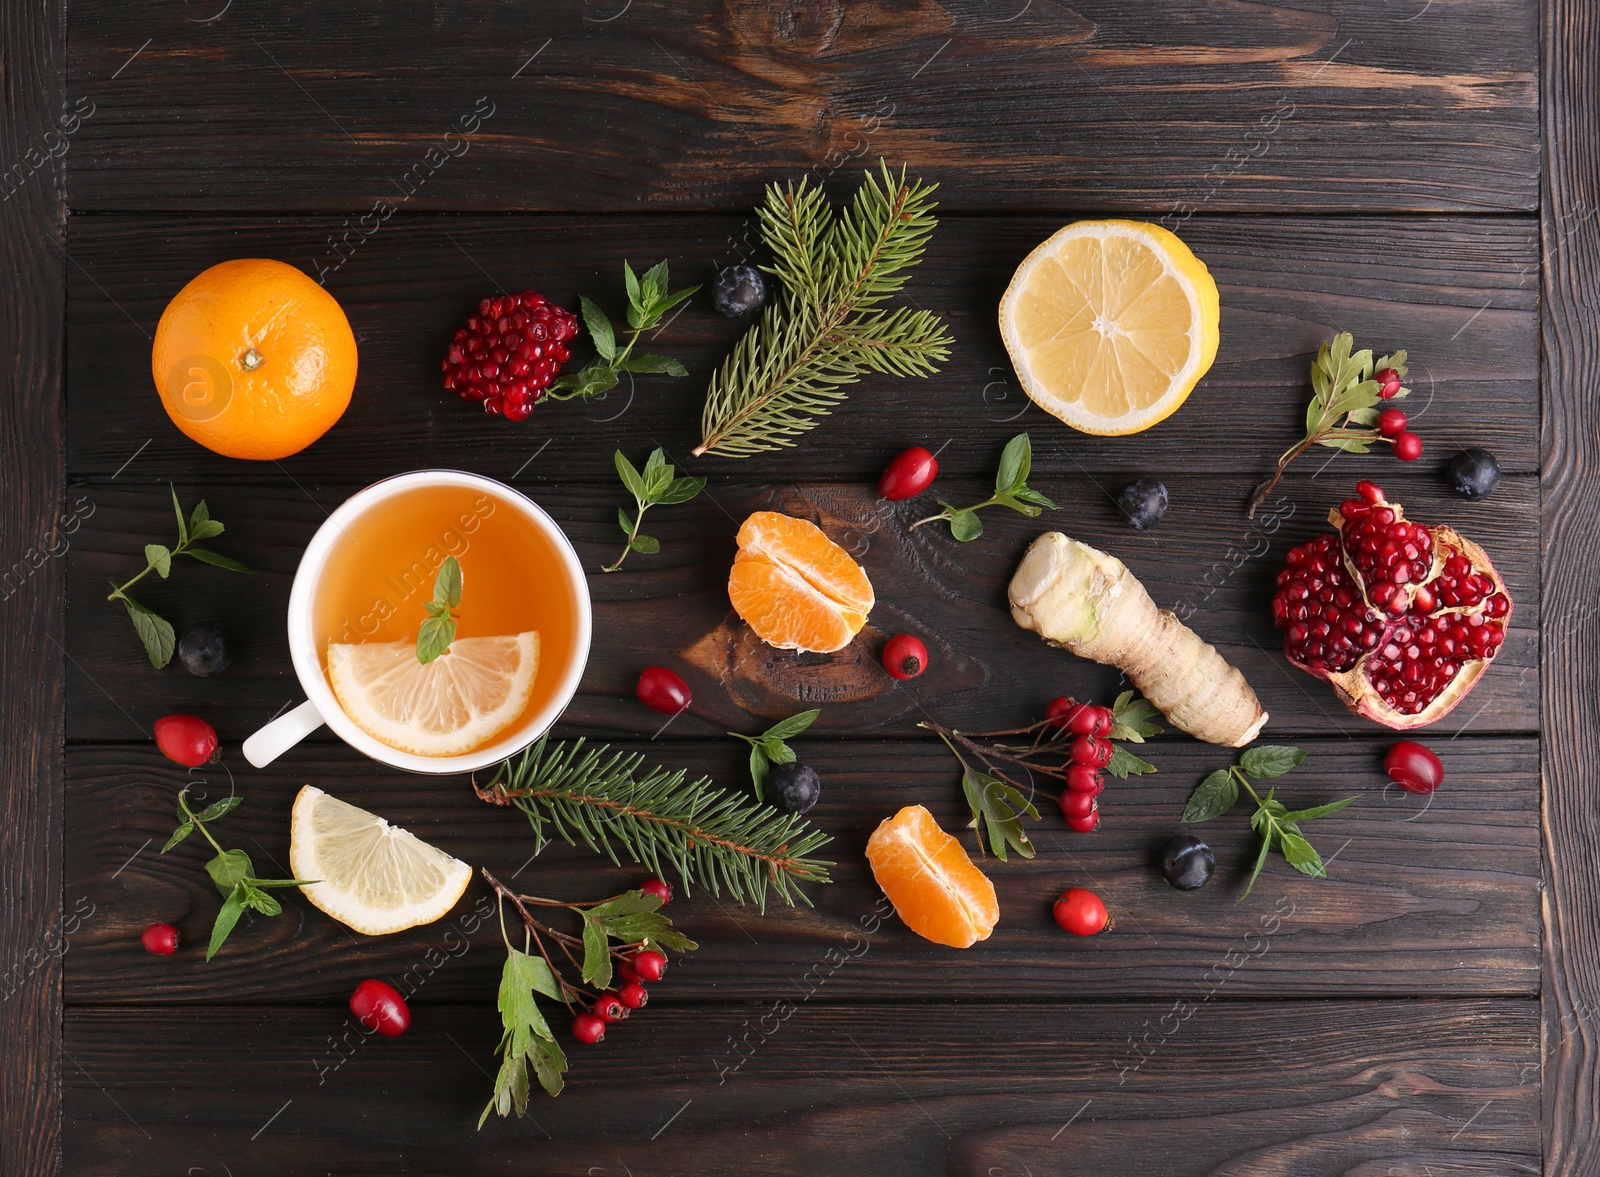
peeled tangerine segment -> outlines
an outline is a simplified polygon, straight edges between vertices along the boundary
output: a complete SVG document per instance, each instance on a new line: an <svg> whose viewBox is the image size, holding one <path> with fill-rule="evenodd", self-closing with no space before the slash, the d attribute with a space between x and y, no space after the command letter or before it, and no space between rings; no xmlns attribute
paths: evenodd
<svg viewBox="0 0 1600 1177"><path fill-rule="evenodd" d="M859 632L875 602L874 591L863 569L815 524L775 512L755 512L745 520L738 534L739 549L729 579L729 598L736 612L765 642L778 648L827 653L842 649Z"/></svg>
<svg viewBox="0 0 1600 1177"><path fill-rule="evenodd" d="M471 867L369 812L340 800L309 784L298 793L292 812L290 860L294 878L314 880L300 889L306 898L319 909L357 931L369 935L388 934L443 918L459 899L471 878Z"/></svg>
<svg viewBox="0 0 1600 1177"><path fill-rule="evenodd" d="M396 749L424 756L458 756L483 745L519 720L531 697L539 659L539 635L535 630L512 635L456 639L446 652L425 665L416 659L416 642L328 644L328 670L331 686L346 715L365 733Z"/></svg>
<svg viewBox="0 0 1600 1177"><path fill-rule="evenodd" d="M1000 917L994 884L973 863L956 838L941 829L925 806L908 806L883 821L867 841L866 855L876 880L904 922L913 932L935 943L964 949L990 936Z"/></svg>
<svg viewBox="0 0 1600 1177"><path fill-rule="evenodd" d="M1081 221L1065 227L1035 249L1019 266L999 306L1002 336L1024 388L1039 406L1077 429L1093 434L1126 435L1151 427L1179 408L1214 360L1219 338L1219 295L1208 269L1177 236L1155 225L1121 220Z"/></svg>

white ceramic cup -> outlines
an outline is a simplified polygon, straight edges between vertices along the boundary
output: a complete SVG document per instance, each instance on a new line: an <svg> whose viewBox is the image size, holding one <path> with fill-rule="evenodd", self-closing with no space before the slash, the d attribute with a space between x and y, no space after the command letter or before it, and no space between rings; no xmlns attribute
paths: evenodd
<svg viewBox="0 0 1600 1177"><path fill-rule="evenodd" d="M554 724L577 690L588 657L592 627L591 604L586 577L569 539L543 510L521 493L492 479L460 471L422 470L391 477L361 490L336 509L316 532L301 558L292 587L287 616L288 642L294 667L307 700L254 733L243 744L244 757L256 768L264 767L324 724L352 747L389 766L414 772L440 774L476 771L524 750ZM576 640L573 655L549 701L537 714L485 746L465 754L446 757L423 756L395 749L362 731L347 716L330 688L314 638L312 604L330 554L354 519L399 493L424 487L462 487L490 494L501 505L522 512L534 527L549 539L565 563L574 600Z"/></svg>

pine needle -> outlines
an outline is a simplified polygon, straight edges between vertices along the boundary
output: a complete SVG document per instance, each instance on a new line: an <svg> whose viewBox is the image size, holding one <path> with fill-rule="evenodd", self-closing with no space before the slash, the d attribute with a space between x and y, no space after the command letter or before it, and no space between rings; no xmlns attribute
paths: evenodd
<svg viewBox="0 0 1600 1177"><path fill-rule="evenodd" d="M475 786L480 799L498 805L514 805L526 814L535 833L537 854L554 839L587 847L620 865L619 852L659 875L669 865L686 889L699 882L719 896L724 888L739 902L756 904L764 911L769 891L789 904L810 902L798 883L830 883L829 862L808 856L831 838L798 815L783 813L741 795L713 788L706 776L685 785L685 771L643 766L643 754L613 751L604 743L585 750L585 741L553 742L544 737L515 761L505 761L487 786Z"/></svg>
<svg viewBox="0 0 1600 1177"><path fill-rule="evenodd" d="M740 340L711 381L702 418L703 441L692 453L742 457L790 446L847 397L846 388L868 373L907 377L930 375L948 356L952 340L937 317L924 310L879 308L903 287L935 227L933 185L906 182L904 167L898 179L880 162L881 179L869 171L850 205L839 214L808 178L784 186L770 185L758 214L763 236L775 260L767 269L781 284L781 296Z"/></svg>

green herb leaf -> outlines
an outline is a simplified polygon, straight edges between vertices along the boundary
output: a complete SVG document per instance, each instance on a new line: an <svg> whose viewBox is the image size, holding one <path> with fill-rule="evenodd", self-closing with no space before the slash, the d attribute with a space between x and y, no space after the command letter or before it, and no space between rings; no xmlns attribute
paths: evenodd
<svg viewBox="0 0 1600 1177"><path fill-rule="evenodd" d="M1269 779L1284 775L1304 760L1307 753L1300 749L1288 746L1261 745L1247 749L1240 758L1239 768L1252 778Z"/></svg>
<svg viewBox="0 0 1600 1177"><path fill-rule="evenodd" d="M226 898L215 919L205 960L209 962L216 954L233 930L245 908L246 886L241 882L234 886L230 892L226 892Z"/></svg>
<svg viewBox="0 0 1600 1177"><path fill-rule="evenodd" d="M278 901L263 890L257 888L246 881L243 885L245 894L244 901L246 906L266 916L274 916L281 914L282 908Z"/></svg>
<svg viewBox="0 0 1600 1177"><path fill-rule="evenodd" d="M1299 834L1290 832L1281 832L1277 840L1279 849L1291 866L1302 873L1312 877L1326 877L1326 871L1319 854L1305 838Z"/></svg>
<svg viewBox="0 0 1600 1177"><path fill-rule="evenodd" d="M1181 820L1188 825L1207 821L1226 813L1237 802L1239 789L1230 769L1220 769L1208 775L1192 793L1184 810Z"/></svg>
<svg viewBox="0 0 1600 1177"><path fill-rule="evenodd" d="M1115 741L1123 740L1142 743L1145 738L1159 734L1164 728L1152 721L1161 714L1153 704L1129 690L1118 695L1113 705L1113 728L1109 738Z"/></svg>
<svg viewBox="0 0 1600 1177"><path fill-rule="evenodd" d="M434 588L433 601L452 610L460 605L463 588L463 572L456 557L450 555L443 562L437 575Z"/></svg>
<svg viewBox="0 0 1600 1177"><path fill-rule="evenodd" d="M789 745L781 740L766 737L758 740L758 745L773 764L778 764L796 763L797 755Z"/></svg>
<svg viewBox="0 0 1600 1177"><path fill-rule="evenodd" d="M529 1093L528 1065L532 1065L542 1087L552 1095L560 1093L566 1060L533 996L536 991L560 1001L561 989L545 960L509 948L502 975L497 1002L505 1030L499 1048L503 1062L496 1078L494 1094L479 1120L480 1129L492 1109L503 1116L525 1114Z"/></svg>
<svg viewBox="0 0 1600 1177"><path fill-rule="evenodd" d="M1236 903L1241 902L1249 895L1264 866L1271 847L1271 839L1262 838L1258 855L1250 875L1245 890Z"/></svg>
<svg viewBox="0 0 1600 1177"><path fill-rule="evenodd" d="M820 715L820 709L811 709L791 716L769 727L763 734L764 738L786 741L797 736L809 728Z"/></svg>
<svg viewBox="0 0 1600 1177"><path fill-rule="evenodd" d="M454 620L447 616L430 616L420 626L416 645L417 651L416 655L420 664L428 664L447 651L454 639L456 627Z"/></svg>
<svg viewBox="0 0 1600 1177"><path fill-rule="evenodd" d="M169 483L169 489L176 518L180 547L185 546L189 538L189 525L187 525L173 484ZM195 517L199 518L205 510L205 504L203 500L195 509Z"/></svg>
<svg viewBox="0 0 1600 1177"><path fill-rule="evenodd" d="M227 896L242 882L252 874L252 865L249 856L241 848L221 852L206 864L206 871L212 878L220 893Z"/></svg>
<svg viewBox="0 0 1600 1177"><path fill-rule="evenodd" d="M1028 517L1036 517L1042 509L1056 509L1057 504L1043 493L1025 486L1010 493L1009 497L1018 501L1022 506L1012 505Z"/></svg>
<svg viewBox="0 0 1600 1177"><path fill-rule="evenodd" d="M752 742L749 764L756 800L765 802L765 786L770 770L770 761L758 742Z"/></svg>
<svg viewBox="0 0 1600 1177"><path fill-rule="evenodd" d="M164 854L188 837L193 831L195 827L193 820L186 820L179 825L159 852Z"/></svg>
<svg viewBox="0 0 1600 1177"><path fill-rule="evenodd" d="M619 476L626 489L642 503L646 498L644 477L633 465L619 448L614 454L614 465Z"/></svg>
<svg viewBox="0 0 1600 1177"><path fill-rule="evenodd" d="M223 534L226 529L221 522L207 519L202 521L195 527L191 529L189 539L191 543L210 538Z"/></svg>
<svg viewBox="0 0 1600 1177"><path fill-rule="evenodd" d="M183 554L192 557L204 563L230 570L245 573L251 573L252 569L238 561L206 549L190 547L185 549Z"/></svg>
<svg viewBox="0 0 1600 1177"><path fill-rule="evenodd" d="M1340 811L1358 799L1353 796L1342 800L1308 809L1284 812L1281 816L1281 820L1286 823L1305 821L1316 819Z"/></svg>
<svg viewBox="0 0 1600 1177"><path fill-rule="evenodd" d="M1038 811L1019 790L991 775L975 770L963 762L962 788L973 817L968 826L978 831L980 847L986 832L992 852L1002 861L1006 861L1009 848L1026 858L1034 858L1035 850L1021 825L1022 814L1038 819Z"/></svg>
<svg viewBox="0 0 1600 1177"><path fill-rule="evenodd" d="M674 479L654 497L654 502L661 505L674 505L689 501L698 495L706 486L706 479L702 477L685 476Z"/></svg>
<svg viewBox="0 0 1600 1177"><path fill-rule="evenodd" d="M1025 484L1031 471L1031 442L1026 432L1013 437L1004 448L995 479L995 488L998 493L1014 492Z"/></svg>
<svg viewBox="0 0 1600 1177"><path fill-rule="evenodd" d="M598 354L609 363L616 356L616 345L613 327L605 314L592 300L580 295L579 299L582 316Z"/></svg>
<svg viewBox="0 0 1600 1177"><path fill-rule="evenodd" d="M630 307L639 307L641 303L641 288L639 280L629 263L625 259L624 264L624 278L627 297Z"/></svg>
<svg viewBox="0 0 1600 1177"><path fill-rule="evenodd" d="M1103 771L1117 779L1124 780L1133 775L1147 775L1157 771L1157 767L1114 744L1112 755Z"/></svg>
<svg viewBox="0 0 1600 1177"><path fill-rule="evenodd" d="M583 913L583 936L584 954L581 972L583 981L603 990L611 983L612 967L608 939L602 923L589 913Z"/></svg>
<svg viewBox="0 0 1600 1177"><path fill-rule="evenodd" d="M623 508L618 508L618 520L621 530L627 535L632 535L635 528L635 522L632 516Z"/></svg>
<svg viewBox="0 0 1600 1177"><path fill-rule="evenodd" d="M640 534L634 537L630 542L630 549L645 554L656 554L660 547L659 540L654 537Z"/></svg>
<svg viewBox="0 0 1600 1177"><path fill-rule="evenodd" d="M650 354L644 354L627 359L618 365L620 370L641 374L662 374L678 377L684 377L688 375L687 369L678 360L668 357Z"/></svg>
<svg viewBox="0 0 1600 1177"><path fill-rule="evenodd" d="M237 794L215 801L195 817L203 822L213 821L226 815L243 803L243 797Z"/></svg>
<svg viewBox="0 0 1600 1177"><path fill-rule="evenodd" d="M960 542L969 542L978 538L983 532L983 527L975 512L970 510L959 510L948 519L952 538Z"/></svg>
<svg viewBox="0 0 1600 1177"><path fill-rule="evenodd" d="M152 665L159 669L169 664L174 651L176 640L174 629L163 617L129 597L123 595L118 598L123 602Z"/></svg>

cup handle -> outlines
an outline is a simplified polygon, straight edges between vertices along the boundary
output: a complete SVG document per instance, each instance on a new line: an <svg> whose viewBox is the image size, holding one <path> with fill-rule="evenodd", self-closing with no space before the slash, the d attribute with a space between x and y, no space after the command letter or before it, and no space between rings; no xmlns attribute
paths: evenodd
<svg viewBox="0 0 1600 1177"><path fill-rule="evenodd" d="M256 768L265 767L324 724L324 720L312 701L307 700L294 709L269 723L244 740L243 752L247 761Z"/></svg>

